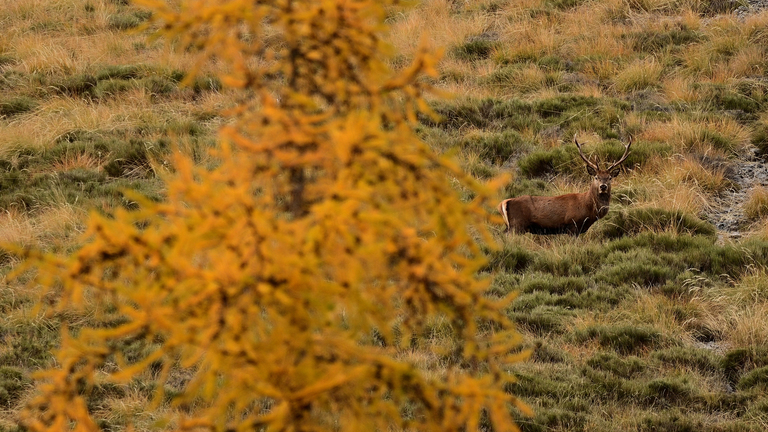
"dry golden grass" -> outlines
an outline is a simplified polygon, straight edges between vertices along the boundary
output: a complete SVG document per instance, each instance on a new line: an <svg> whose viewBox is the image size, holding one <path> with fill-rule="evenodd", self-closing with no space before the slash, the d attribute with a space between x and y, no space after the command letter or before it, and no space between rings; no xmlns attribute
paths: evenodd
<svg viewBox="0 0 768 432"><path fill-rule="evenodd" d="M752 45L750 44L739 50L728 62L724 67L722 72L718 72L722 76L721 80L727 81L731 79L750 77L762 76L765 71L768 59L764 47L760 45Z"/></svg>
<svg viewBox="0 0 768 432"><path fill-rule="evenodd" d="M639 138L650 141L665 142L672 144L675 153L694 153L711 157L725 157L732 154L744 154L750 147L750 134L748 129L731 118L723 117L712 119L700 119L696 120L678 117L674 117L671 121L660 121L648 122L644 130L639 134Z"/></svg>
<svg viewBox="0 0 768 432"><path fill-rule="evenodd" d="M488 16L479 14L465 15L453 13L454 7L450 0L426 0L421 2L415 10L410 10L406 13L395 14L390 21L390 31L388 39L393 46L395 52L407 58L411 57L428 35L428 41L431 46L436 48L453 46L462 43L470 36L478 34L479 30L487 28L490 24Z"/></svg>
<svg viewBox="0 0 768 432"><path fill-rule="evenodd" d="M614 186L614 190L621 188L632 190L631 206L639 208L658 208L673 211L682 211L686 213L696 215L700 214L709 207L709 197L696 183L680 181L680 173L675 172L677 164L674 160L660 158L647 163L648 168L637 172L633 175L624 177Z"/></svg>
<svg viewBox="0 0 768 432"><path fill-rule="evenodd" d="M768 342L768 272L762 266L753 266L746 276L727 285L719 285L696 291L694 300L701 303L702 321L709 328L722 333L722 344L730 348L757 346L765 346Z"/></svg>
<svg viewBox="0 0 768 432"><path fill-rule="evenodd" d="M750 193L748 199L744 204L744 212L746 217L751 220L761 219L768 216L768 188L761 186L753 188Z"/></svg>
<svg viewBox="0 0 768 432"><path fill-rule="evenodd" d="M685 74L675 73L665 78L661 84L661 86L663 93L670 102L689 105L695 104L701 100L701 95L696 89L694 85L696 81L692 77L684 75Z"/></svg>
<svg viewBox="0 0 768 432"><path fill-rule="evenodd" d="M12 208L0 213L0 243L10 243L25 246L36 246L44 249L50 246L49 242L54 238L64 242L69 237L82 231L86 215L85 211L68 204L59 204L38 209L34 214Z"/></svg>
<svg viewBox="0 0 768 432"><path fill-rule="evenodd" d="M614 86L621 92L629 92L651 88L659 87L661 84L661 78L663 70L663 66L653 57L637 60L630 64L618 73L613 80Z"/></svg>
<svg viewBox="0 0 768 432"><path fill-rule="evenodd" d="M732 186L732 183L725 177L725 168L709 168L705 167L698 161L680 155L674 157L667 163L662 166L658 176L662 181L671 184L680 184L684 183L695 187L703 193L712 194L720 193Z"/></svg>

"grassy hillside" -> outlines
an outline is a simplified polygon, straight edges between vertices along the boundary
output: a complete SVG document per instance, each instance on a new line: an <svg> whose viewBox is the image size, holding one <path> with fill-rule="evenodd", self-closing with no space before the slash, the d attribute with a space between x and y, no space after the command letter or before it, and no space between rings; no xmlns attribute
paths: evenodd
<svg viewBox="0 0 768 432"><path fill-rule="evenodd" d="M578 238L563 236L503 235L500 217L489 218L501 246L489 249L488 277L493 279L490 296L520 295L509 310L534 353L529 362L509 368L521 379L510 390L533 406L537 416L518 420L525 431L761 431L768 428L768 186L753 178L768 150L768 13L755 13L739 18L732 12L740 2L652 0L496 0L490 1L424 0L413 10L391 12L393 67L405 66L425 33L427 43L446 48L435 85L453 96L432 101L441 121L424 118L416 128L435 151L452 153L466 170L481 179L508 172L515 176L498 198L529 194L551 195L584 190L589 179L571 138L577 133L587 153L607 161L619 157L629 134L635 139L625 170L615 181L610 214ZM121 0L8 0L0 12L0 157L0 240L64 251L74 248L86 213L135 205L120 193L126 186L163 200L162 176L174 144L202 164L233 95L222 89L211 68L184 87L179 85L193 65L183 53L172 53L131 29L146 21L147 14ZM57 343L59 325L96 319L88 315L45 317L31 307L36 294L19 283L2 283L0 293L0 431L17 430L15 416L31 396L31 373L52 363L48 350ZM156 418L146 408L153 377L146 376L128 386L98 388L94 406L104 430L149 429ZM425 349L402 354L424 368L440 368L442 359L428 346L451 346L441 321L421 338ZM13 258L3 253L3 275L14 267ZM729 218L727 232L714 225Z"/></svg>

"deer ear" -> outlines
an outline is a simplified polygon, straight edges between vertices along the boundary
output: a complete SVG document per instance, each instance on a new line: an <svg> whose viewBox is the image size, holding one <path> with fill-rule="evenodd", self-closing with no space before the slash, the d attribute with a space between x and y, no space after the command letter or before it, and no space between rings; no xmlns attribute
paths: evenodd
<svg viewBox="0 0 768 432"><path fill-rule="evenodd" d="M595 169L591 166L590 165L586 165L586 167L587 171L590 176L595 176L597 173Z"/></svg>
<svg viewBox="0 0 768 432"><path fill-rule="evenodd" d="M620 174L621 170L621 167L619 166L610 171L610 173L609 173L611 177L616 177Z"/></svg>

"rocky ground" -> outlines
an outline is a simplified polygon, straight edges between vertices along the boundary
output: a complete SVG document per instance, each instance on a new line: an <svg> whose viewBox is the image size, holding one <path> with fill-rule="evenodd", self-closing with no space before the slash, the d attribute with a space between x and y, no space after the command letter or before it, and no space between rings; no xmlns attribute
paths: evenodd
<svg viewBox="0 0 768 432"><path fill-rule="evenodd" d="M768 163L762 158L755 155L748 159L744 159L734 162L733 167L727 177L734 183L734 187L729 189L715 200L715 204L710 209L705 216L708 220L714 224L720 233L720 239L741 237L744 230L750 228L744 213L743 206L748 199L752 190L759 186L768 186Z"/></svg>
<svg viewBox="0 0 768 432"><path fill-rule="evenodd" d="M768 0L754 0L738 1L730 0L734 3L738 3L742 5L736 8L734 12L740 19L744 19L749 15L759 12L763 10L768 9Z"/></svg>

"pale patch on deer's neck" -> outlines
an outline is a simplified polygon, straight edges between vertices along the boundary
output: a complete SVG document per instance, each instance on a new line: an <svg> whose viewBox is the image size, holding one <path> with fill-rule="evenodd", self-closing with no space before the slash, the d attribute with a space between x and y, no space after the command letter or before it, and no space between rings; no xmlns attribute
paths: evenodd
<svg viewBox="0 0 768 432"><path fill-rule="evenodd" d="M607 192L603 194L599 193L599 189L597 185L593 185L590 189L590 193L592 200L593 206L598 219L603 218L608 212L610 202L610 198L611 194L609 188Z"/></svg>

